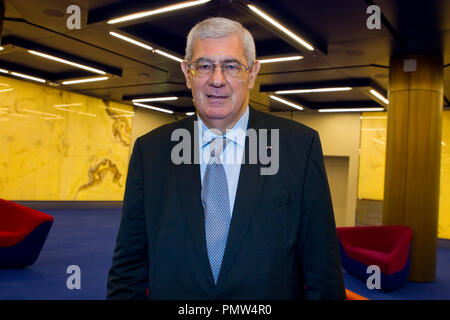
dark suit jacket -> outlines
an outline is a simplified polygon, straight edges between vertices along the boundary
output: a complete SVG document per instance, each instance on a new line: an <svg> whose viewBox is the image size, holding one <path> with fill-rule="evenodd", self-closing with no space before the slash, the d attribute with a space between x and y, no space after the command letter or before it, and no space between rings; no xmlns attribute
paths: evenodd
<svg viewBox="0 0 450 320"><path fill-rule="evenodd" d="M214 284L207 253L205 236L204 215L200 196L201 188L199 164L173 164L171 160L171 149L179 141L171 141L171 134L175 128L187 128L193 137L195 115L160 127L136 140L130 161L123 206L123 212L111 269L109 270L107 299L345 299L345 293L330 193L323 162L322 150L317 132L299 123L278 117L250 108L248 128L261 129L279 129L279 172L274 175L260 175L261 164L242 164L227 244L217 285ZM245 148L248 156L248 136ZM192 142L192 152L196 151Z"/></svg>

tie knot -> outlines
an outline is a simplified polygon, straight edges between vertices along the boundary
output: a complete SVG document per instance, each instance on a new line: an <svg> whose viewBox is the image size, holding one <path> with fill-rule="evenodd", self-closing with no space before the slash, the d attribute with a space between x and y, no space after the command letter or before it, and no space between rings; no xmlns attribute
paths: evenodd
<svg viewBox="0 0 450 320"><path fill-rule="evenodd" d="M210 150L211 160L214 160L219 158L225 148L227 143L228 143L228 139L224 137L217 137L213 139L210 144Z"/></svg>

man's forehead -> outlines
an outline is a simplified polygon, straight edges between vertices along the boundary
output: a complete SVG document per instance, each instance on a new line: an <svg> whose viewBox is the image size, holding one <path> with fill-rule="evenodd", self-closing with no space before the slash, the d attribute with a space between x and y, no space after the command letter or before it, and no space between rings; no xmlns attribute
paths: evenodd
<svg viewBox="0 0 450 320"><path fill-rule="evenodd" d="M195 39L193 43L192 52L192 57L196 60L200 59L219 60L221 61L226 60L240 60L245 59L245 55L244 48L241 37L238 35L231 35L226 37L216 38L207 38Z"/></svg>

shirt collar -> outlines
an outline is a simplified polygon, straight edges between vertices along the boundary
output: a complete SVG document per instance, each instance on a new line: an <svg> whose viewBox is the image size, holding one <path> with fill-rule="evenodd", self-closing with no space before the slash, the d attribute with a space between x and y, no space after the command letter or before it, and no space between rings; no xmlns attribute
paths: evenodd
<svg viewBox="0 0 450 320"><path fill-rule="evenodd" d="M245 140L249 117L249 107L247 106L246 110L241 117L231 129L228 129L224 135L218 135L209 129L207 127L203 122L200 117L197 117L200 124L198 127L201 128L201 146L202 148L211 142L215 138L220 136L228 139L232 141L236 144L243 147L245 146Z"/></svg>

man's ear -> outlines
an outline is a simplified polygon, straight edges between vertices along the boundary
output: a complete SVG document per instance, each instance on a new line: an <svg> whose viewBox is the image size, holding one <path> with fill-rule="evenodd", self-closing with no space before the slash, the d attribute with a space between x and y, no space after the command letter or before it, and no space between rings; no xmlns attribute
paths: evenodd
<svg viewBox="0 0 450 320"><path fill-rule="evenodd" d="M258 60L255 60L254 64L253 65L250 70L250 75L248 88L251 89L254 87L255 81L260 68L260 64Z"/></svg>
<svg viewBox="0 0 450 320"><path fill-rule="evenodd" d="M187 63L186 61L182 61L181 64L181 68L186 80L186 85L190 90L191 88L191 84L190 71L187 65Z"/></svg>

